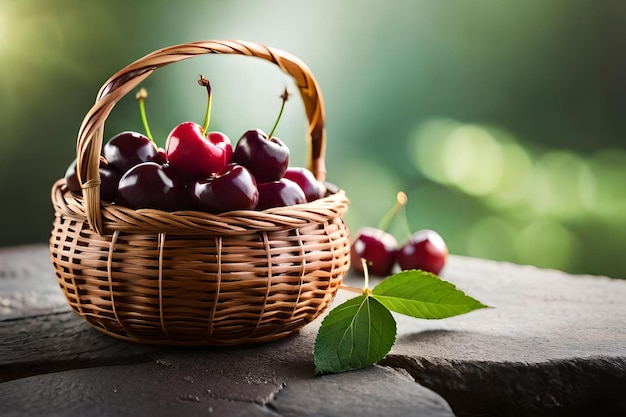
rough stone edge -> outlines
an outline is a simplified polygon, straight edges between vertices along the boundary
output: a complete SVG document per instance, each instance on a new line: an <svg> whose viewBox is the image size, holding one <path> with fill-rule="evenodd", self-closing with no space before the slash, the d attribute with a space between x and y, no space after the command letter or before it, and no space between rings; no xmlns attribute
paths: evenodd
<svg viewBox="0 0 626 417"><path fill-rule="evenodd" d="M420 384L438 393L448 402L458 417L481 416L498 416L519 417L532 415L536 417L585 416L626 416L626 358L592 358L548 361L541 363L512 363L477 361L453 361L410 357L399 355L389 355L379 364L405 370Z"/></svg>

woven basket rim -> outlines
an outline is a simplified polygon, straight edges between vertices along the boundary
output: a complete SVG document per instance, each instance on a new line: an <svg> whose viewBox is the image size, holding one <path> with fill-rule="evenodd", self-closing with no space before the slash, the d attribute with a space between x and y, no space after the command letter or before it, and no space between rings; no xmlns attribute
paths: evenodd
<svg viewBox="0 0 626 417"><path fill-rule="evenodd" d="M327 196L311 202L289 206L271 208L263 210L239 210L216 214L206 212L189 210L171 212L155 209L131 209L121 205L102 202L101 208L103 223L102 234L109 234L115 231L132 232L161 232L174 231L190 234L220 233L237 234L245 234L251 231L273 231L285 228L298 228L313 223L321 223L332 217L341 216L348 210L349 201L344 190L338 189ZM61 178L53 184L51 198L56 211L66 216L81 221L87 220L83 198L72 193L65 185L65 180Z"/></svg>

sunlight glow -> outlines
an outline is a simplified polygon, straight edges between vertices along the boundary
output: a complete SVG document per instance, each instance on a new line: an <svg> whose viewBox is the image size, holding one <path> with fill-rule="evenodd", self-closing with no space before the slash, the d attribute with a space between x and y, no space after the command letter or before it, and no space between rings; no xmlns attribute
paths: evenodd
<svg viewBox="0 0 626 417"><path fill-rule="evenodd" d="M518 260L517 257L516 239L519 231L509 222L500 216L487 216L474 222L469 230L466 246L467 251L470 256L506 261L509 260Z"/></svg>
<svg viewBox="0 0 626 417"><path fill-rule="evenodd" d="M4 51L8 43L8 33L9 35L8 20L4 12L0 10L0 52Z"/></svg>
<svg viewBox="0 0 626 417"><path fill-rule="evenodd" d="M581 156L568 151L554 151L543 154L537 161L533 170L533 188L529 196L528 201L531 207L536 213L544 215L548 214L561 218L576 218L584 215L587 208L595 198L596 193L594 176L587 163Z"/></svg>
<svg viewBox="0 0 626 417"><path fill-rule="evenodd" d="M528 224L518 233L516 243L516 251L518 255L518 262L528 264L532 264L541 267L546 267L560 269L574 268L581 255L581 243L577 236L560 223L546 219L536 219Z"/></svg>
<svg viewBox="0 0 626 417"><path fill-rule="evenodd" d="M409 154L417 168L427 177L436 182L440 183L449 184L448 179L444 170L441 158L447 143L447 139L460 125L459 123L451 120L443 119L433 119L418 126L415 130L409 142Z"/></svg>
<svg viewBox="0 0 626 417"><path fill-rule="evenodd" d="M466 125L458 128L447 138L446 145L442 157L444 170L448 179L466 193L481 196L491 194L499 184L504 168L504 162L503 153L500 145L487 130L471 125Z"/></svg>

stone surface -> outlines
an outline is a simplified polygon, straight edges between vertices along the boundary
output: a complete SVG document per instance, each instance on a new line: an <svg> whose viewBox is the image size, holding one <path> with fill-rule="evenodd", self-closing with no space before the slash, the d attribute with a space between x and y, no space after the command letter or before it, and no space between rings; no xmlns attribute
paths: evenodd
<svg viewBox="0 0 626 417"><path fill-rule="evenodd" d="M192 416L209 414L235 416L345 416L368 415L405 416L417 411L424 416L454 416L449 406L440 396L418 384L406 372L387 367L375 366L355 372L321 377L314 376L312 353L315 332L310 329L282 340L264 345L233 350L201 348L172 348L138 345L113 339L85 326L79 318L69 312L52 315L50 320L59 325L38 327L36 319L0 321L0 382L3 416L42 415L72 416L77 415L103 416L170 415ZM23 326L20 341L4 337L17 333L13 327L17 323Z"/></svg>
<svg viewBox="0 0 626 417"><path fill-rule="evenodd" d="M403 371L387 367L374 366L369 368L342 374L327 375L312 379L310 378L297 379L286 385L271 404L274 410L282 416L304 417L331 416L400 416L423 415L426 409L429 416L448 416L452 415L447 404L441 402L437 397L433 397L426 388L416 383L412 377Z"/></svg>
<svg viewBox="0 0 626 417"><path fill-rule="evenodd" d="M318 377L313 375L313 344L321 319L291 337L268 344L237 349L169 348L132 344L98 333L70 311L56 283L45 245L0 249L0 299L4 308L0 313L0 414L12 416L45 414L63 416L148 415L317 416L528 416L626 416L626 281L598 277L572 276L558 272L516 265L452 256L441 276L469 294L492 307L445 320L425 321L394 315L398 323L398 338L390 354L378 365L348 373ZM341 290L334 306L355 294ZM349 285L362 286L362 280L349 276Z"/></svg>
<svg viewBox="0 0 626 417"><path fill-rule="evenodd" d="M381 363L406 369L417 381L441 394L460 415L496 415L519 416L584 415L592 409L599 413L601 407L618 407L626 415L626 281L603 277L566 275L562 272L468 258L455 258L441 276L492 308L438 321L426 321L397 316L398 337L392 353Z"/></svg>
<svg viewBox="0 0 626 417"><path fill-rule="evenodd" d="M0 319L15 318L68 310L66 301L59 289L50 260L49 251L47 245L31 245L9 248L0 248Z"/></svg>
<svg viewBox="0 0 626 417"><path fill-rule="evenodd" d="M24 247L18 249L0 250L0 265L7 271L0 276L0 292L12 308L0 316L0 416L40 415L59 416L173 416L219 415L238 416L342 416L369 415L404 416L414 414L437 417L454 415L446 401L437 394L415 382L408 373L388 367L374 366L352 373L314 377L313 347L319 320L292 336L269 344L235 349L173 348L142 345L117 340L98 332L87 325L52 293L60 293L45 250L40 247ZM39 302L32 305L13 303L13 297L33 289ZM31 278L19 280L20 271ZM38 296L38 289L51 296ZM20 281L30 289L22 288Z"/></svg>
<svg viewBox="0 0 626 417"><path fill-rule="evenodd" d="M426 358L441 358L444 351L447 360L455 360L535 363L572 358L613 357L626 357L626 332L620 330L626 328L626 280L587 276L572 276L561 272L503 263L487 262L470 258L461 258L451 262L441 276L492 308L478 310L468 314L437 321L420 321L398 316L399 335L394 351L398 354L419 355Z"/></svg>

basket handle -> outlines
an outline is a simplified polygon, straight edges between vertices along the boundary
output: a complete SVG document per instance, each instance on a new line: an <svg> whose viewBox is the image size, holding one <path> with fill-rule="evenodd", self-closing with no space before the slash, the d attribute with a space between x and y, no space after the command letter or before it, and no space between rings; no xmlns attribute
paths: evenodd
<svg viewBox="0 0 626 417"><path fill-rule="evenodd" d="M102 223L100 193L99 163L103 142L104 123L116 103L129 92L134 89L155 70L166 65L204 54L236 54L261 58L278 66L285 72L293 77L299 90L304 106L309 124L309 168L318 180L324 180L326 171L324 161L326 135L324 127L325 114L321 91L309 68L298 58L286 52L260 44L245 41L223 40L216 41L210 40L177 45L155 51L132 63L115 74L104 83L97 96L96 102L86 115L80 127L77 142L77 172L82 185L85 209L90 227L98 234L102 234Z"/></svg>

